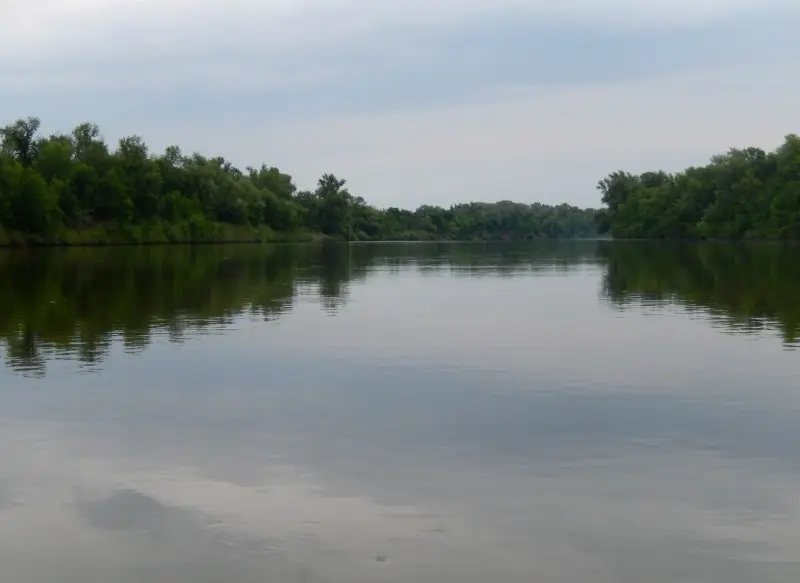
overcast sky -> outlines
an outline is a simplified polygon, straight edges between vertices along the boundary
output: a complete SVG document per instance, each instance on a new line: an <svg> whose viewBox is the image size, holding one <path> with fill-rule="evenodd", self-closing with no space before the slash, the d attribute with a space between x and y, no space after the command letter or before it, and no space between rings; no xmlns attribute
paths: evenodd
<svg viewBox="0 0 800 583"><path fill-rule="evenodd" d="M45 131L64 131L85 120L97 121L109 142L129 134L141 134L155 151L175 142L185 150L224 156L242 167L266 162L292 174L301 188L310 188L324 171L345 177L352 192L379 206L507 199L598 206L597 181L613 170L681 169L734 146L776 147L787 133L800 131L800 36L800 3L795 0L163 0L0 0L0 122L33 114L42 117Z"/></svg>

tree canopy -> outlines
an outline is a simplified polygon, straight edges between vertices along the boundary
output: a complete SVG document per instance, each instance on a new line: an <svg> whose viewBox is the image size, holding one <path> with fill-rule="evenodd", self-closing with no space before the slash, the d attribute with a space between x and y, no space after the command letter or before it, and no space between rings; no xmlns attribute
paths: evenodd
<svg viewBox="0 0 800 583"><path fill-rule="evenodd" d="M320 177L313 191L298 191L291 176L268 164L241 170L223 157L207 157L196 152L186 156L178 146L169 146L161 153L152 153L140 135L120 138L114 150L105 142L97 125L83 122L68 134L39 135L40 119L31 116L0 128L0 243L25 244L254 240L315 235L354 240L520 240L537 238L588 237L595 235L594 211L564 204L555 206L506 202L457 204L448 208L425 205L413 211L396 208L378 209L349 192L345 180L328 173Z"/></svg>
<svg viewBox="0 0 800 583"><path fill-rule="evenodd" d="M800 239L800 136L786 135L783 145L768 153L758 148L732 149L726 154L713 157L709 164L672 174L662 171L647 172L637 175L621 171L611 174L598 184L605 207L597 213L598 229L619 238Z"/></svg>

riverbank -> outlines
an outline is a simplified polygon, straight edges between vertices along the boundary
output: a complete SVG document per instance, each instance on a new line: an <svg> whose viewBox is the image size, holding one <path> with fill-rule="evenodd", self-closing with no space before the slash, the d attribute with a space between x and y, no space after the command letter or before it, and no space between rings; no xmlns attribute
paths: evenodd
<svg viewBox="0 0 800 583"><path fill-rule="evenodd" d="M254 227L210 222L192 223L188 222L168 223L156 222L139 225L122 225L108 224L76 229L59 228L47 236L25 234L0 228L0 248L80 246L153 245L188 244L292 242L311 242L323 238L323 236L306 230L286 231L277 231L265 226Z"/></svg>
<svg viewBox="0 0 800 583"><path fill-rule="evenodd" d="M264 225L256 227L221 223L168 223L154 222L141 225L121 225L109 224L78 229L59 228L47 236L25 234L0 228L0 248L71 247L92 247L115 246L218 244L240 243L308 243L326 241L348 241L345 237L338 235L328 235L306 229L290 231L278 231ZM506 242L538 240L556 240L560 238L538 236L530 237L513 237L491 234L478 235L464 238L445 236L423 231L405 231L372 238L362 236L353 238L352 242ZM586 240L586 237L566 237L571 240Z"/></svg>

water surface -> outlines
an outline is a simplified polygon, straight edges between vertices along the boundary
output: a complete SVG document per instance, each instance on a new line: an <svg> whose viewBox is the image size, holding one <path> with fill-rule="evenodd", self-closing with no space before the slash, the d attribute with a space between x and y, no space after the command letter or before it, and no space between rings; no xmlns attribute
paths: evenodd
<svg viewBox="0 0 800 583"><path fill-rule="evenodd" d="M18 583L390 582L449 583L521 582L706 583L794 582L800 580L800 269L796 248L762 245L581 242L525 244L410 244L79 249L0 253L0 559L4 579Z"/></svg>

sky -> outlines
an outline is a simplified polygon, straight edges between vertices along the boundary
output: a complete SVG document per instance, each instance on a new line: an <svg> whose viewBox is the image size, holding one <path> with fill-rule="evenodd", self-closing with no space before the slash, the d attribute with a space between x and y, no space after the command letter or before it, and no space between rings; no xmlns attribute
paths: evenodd
<svg viewBox="0 0 800 583"><path fill-rule="evenodd" d="M43 132L68 131L82 121L96 121L109 143L125 135L140 134L155 152L175 143L187 152L221 155L242 167L267 163L293 175L299 188L312 188L320 175L329 171L346 179L351 192L380 207L504 200L600 206L596 183L612 171L680 170L733 147L775 148L787 133L799 132L797 114L800 97L800 36L800 3L791 0L249 0L0 0L0 124L32 114L43 119Z"/></svg>

